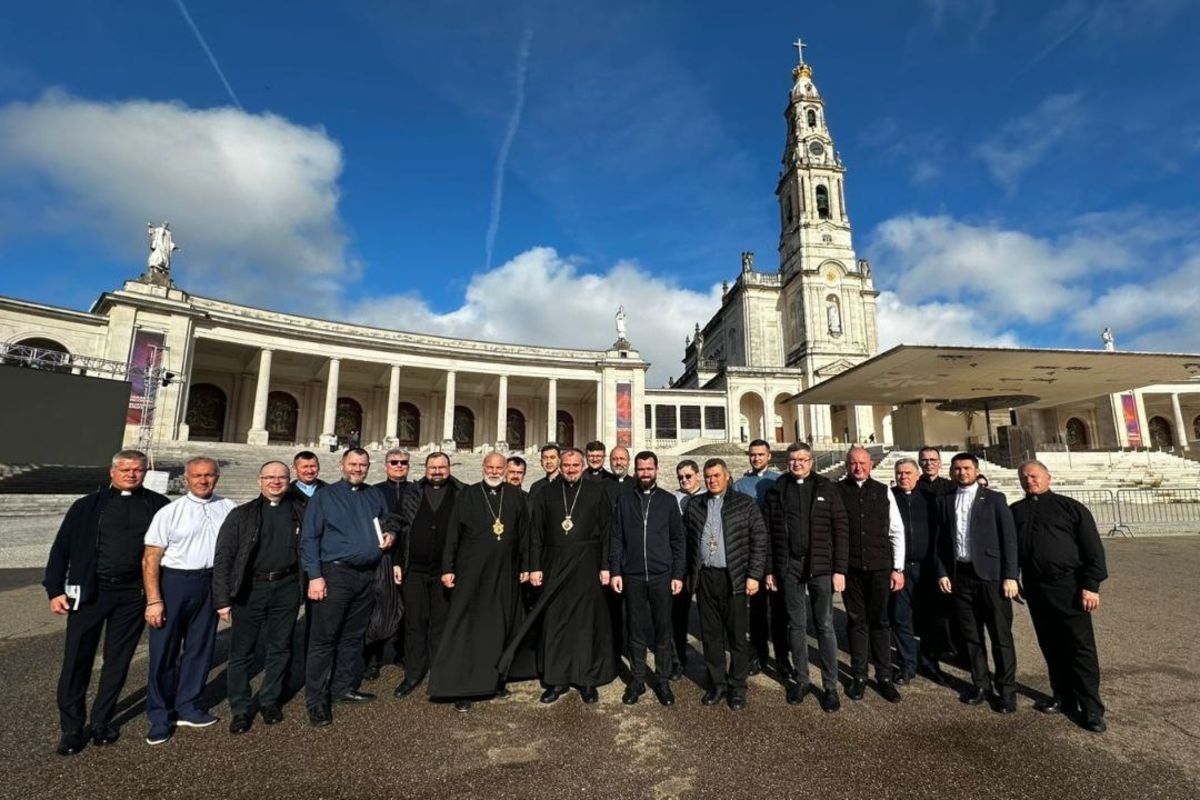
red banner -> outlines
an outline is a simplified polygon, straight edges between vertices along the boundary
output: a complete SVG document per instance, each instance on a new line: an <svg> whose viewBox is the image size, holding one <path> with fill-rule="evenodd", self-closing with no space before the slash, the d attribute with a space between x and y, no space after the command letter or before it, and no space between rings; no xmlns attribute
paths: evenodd
<svg viewBox="0 0 1200 800"><path fill-rule="evenodd" d="M1142 448L1142 437L1138 415L1135 396L1131 394L1125 394L1121 396L1122 411L1129 448Z"/></svg>

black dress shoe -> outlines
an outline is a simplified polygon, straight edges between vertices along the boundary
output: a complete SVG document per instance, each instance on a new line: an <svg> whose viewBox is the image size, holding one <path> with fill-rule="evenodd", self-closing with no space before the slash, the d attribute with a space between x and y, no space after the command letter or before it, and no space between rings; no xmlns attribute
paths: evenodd
<svg viewBox="0 0 1200 800"><path fill-rule="evenodd" d="M373 681L379 678L381 673L380 666L375 664L371 664L366 667L363 674L363 680L368 681Z"/></svg>
<svg viewBox="0 0 1200 800"><path fill-rule="evenodd" d="M398 698L402 698L413 692L421 683L420 679L414 680L410 680L406 678L393 690L393 695Z"/></svg>
<svg viewBox="0 0 1200 800"><path fill-rule="evenodd" d="M904 686L908 684L913 676L913 674L901 667L898 667L893 670L893 682L898 686Z"/></svg>
<svg viewBox="0 0 1200 800"><path fill-rule="evenodd" d="M789 705L798 705L802 703L807 692L807 686L794 682L788 682L785 687L786 700Z"/></svg>
<svg viewBox="0 0 1200 800"><path fill-rule="evenodd" d="M1103 733L1107 730L1107 726L1103 717L1089 717L1083 721L1083 727L1087 730L1094 733Z"/></svg>
<svg viewBox="0 0 1200 800"><path fill-rule="evenodd" d="M355 690L351 690L336 698L335 702L342 703L364 703L376 699L376 695L372 693Z"/></svg>
<svg viewBox="0 0 1200 800"><path fill-rule="evenodd" d="M740 711L745 709L747 705L747 700L745 690L733 690L728 697L728 705L731 710L736 711Z"/></svg>
<svg viewBox="0 0 1200 800"><path fill-rule="evenodd" d="M713 688L708 690L701 698L701 703L706 706L712 706L718 704L725 696L725 691L722 689Z"/></svg>
<svg viewBox="0 0 1200 800"><path fill-rule="evenodd" d="M961 701L966 704L971 705L980 705L987 701L989 694L987 690L981 687L972 687L961 695Z"/></svg>
<svg viewBox="0 0 1200 800"><path fill-rule="evenodd" d="M538 701L543 704L550 704L555 702L563 696L568 691L568 687L564 686L552 686L545 690Z"/></svg>
<svg viewBox="0 0 1200 800"><path fill-rule="evenodd" d="M1049 699L1037 701L1033 706L1034 710L1044 714L1058 714L1062 712L1062 706L1059 698L1049 698Z"/></svg>
<svg viewBox="0 0 1200 800"><path fill-rule="evenodd" d="M232 719L229 728L230 734L237 735L243 734L251 730L253 717L251 715L243 714L241 715L235 715Z"/></svg>
<svg viewBox="0 0 1200 800"><path fill-rule="evenodd" d="M76 731L65 733L61 736L57 749L57 754L65 756L74 755L80 753L86 746L88 739L88 731L81 729Z"/></svg>
<svg viewBox="0 0 1200 800"><path fill-rule="evenodd" d="M902 699L900 694L893 681L877 681L878 691L881 696L890 703L899 703Z"/></svg>
<svg viewBox="0 0 1200 800"><path fill-rule="evenodd" d="M761 662L759 658L752 658L748 663L748 675L752 676L760 674L762 670Z"/></svg>
<svg viewBox="0 0 1200 800"><path fill-rule="evenodd" d="M779 676L786 681L795 681L798 676L796 669L789 663L786 661L778 665L777 671Z"/></svg>
<svg viewBox="0 0 1200 800"><path fill-rule="evenodd" d="M500 683L497 688L495 693L495 697L500 698L506 698L512 696L510 691L505 683Z"/></svg>
<svg viewBox="0 0 1200 800"><path fill-rule="evenodd" d="M820 696L820 706L822 710L827 713L832 713L838 711L841 706L840 699L836 689L830 689L824 691Z"/></svg>
<svg viewBox="0 0 1200 800"><path fill-rule="evenodd" d="M585 687L580 687L579 690L580 697L583 703L588 704L596 704L599 700L599 693L595 686L587 686Z"/></svg>
<svg viewBox="0 0 1200 800"><path fill-rule="evenodd" d="M277 724L283 721L284 716L281 710L278 706L267 706L262 708L261 712L264 723L268 725L272 725Z"/></svg>
<svg viewBox="0 0 1200 800"><path fill-rule="evenodd" d="M93 725L92 732L92 740L95 746L107 746L115 743L120 737L119 729L110 725L101 726Z"/></svg>
<svg viewBox="0 0 1200 800"><path fill-rule="evenodd" d="M948 686L950 683L950 678L939 666L932 668L925 668L918 670L918 674L939 686Z"/></svg>
<svg viewBox="0 0 1200 800"><path fill-rule="evenodd" d="M1015 697L1010 699L999 699L993 709L998 713L1003 714L1012 714L1016 712L1017 709Z"/></svg>
<svg viewBox="0 0 1200 800"><path fill-rule="evenodd" d="M626 705L632 705L637 703L640 697L645 691L645 683L633 682L627 686L622 699L622 703Z"/></svg>
<svg viewBox="0 0 1200 800"><path fill-rule="evenodd" d="M309 709L308 716L310 724L314 727L326 727L332 725L332 716L329 708L325 707Z"/></svg>
<svg viewBox="0 0 1200 800"><path fill-rule="evenodd" d="M685 674L685 668L683 664L676 664L672 669L669 676L669 680L674 681L681 680Z"/></svg>
<svg viewBox="0 0 1200 800"><path fill-rule="evenodd" d="M462 713L469 712L472 705L472 701L464 699L454 701L454 707L456 711Z"/></svg>
<svg viewBox="0 0 1200 800"><path fill-rule="evenodd" d="M675 697L671 688L668 682L659 681L653 685L652 689L659 703L664 706L672 706L675 702Z"/></svg>
<svg viewBox="0 0 1200 800"><path fill-rule="evenodd" d="M854 677L850 685L845 692L847 698L855 701L860 700L864 697L866 685L866 679L859 677Z"/></svg>

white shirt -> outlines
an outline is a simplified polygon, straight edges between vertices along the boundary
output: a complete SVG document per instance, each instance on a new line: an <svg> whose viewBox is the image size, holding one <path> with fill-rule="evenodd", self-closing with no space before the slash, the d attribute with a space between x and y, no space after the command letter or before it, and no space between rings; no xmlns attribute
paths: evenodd
<svg viewBox="0 0 1200 800"><path fill-rule="evenodd" d="M889 503L889 522L888 535L892 549L893 559L893 570L903 571L905 567L906 544L903 518L894 494L889 487L886 491ZM866 481L855 480L860 489Z"/></svg>
<svg viewBox="0 0 1200 800"><path fill-rule="evenodd" d="M237 506L233 500L215 495L206 500L199 499L190 493L166 505L156 513L144 538L145 545L164 548L161 567L190 570L212 568L216 541L220 528L229 512Z"/></svg>
<svg viewBox="0 0 1200 800"><path fill-rule="evenodd" d="M973 483L966 487L959 487L955 496L955 505L956 523L955 542L956 560L969 562L972 560L970 544L970 532L969 527L971 512L978 493L978 484Z"/></svg>

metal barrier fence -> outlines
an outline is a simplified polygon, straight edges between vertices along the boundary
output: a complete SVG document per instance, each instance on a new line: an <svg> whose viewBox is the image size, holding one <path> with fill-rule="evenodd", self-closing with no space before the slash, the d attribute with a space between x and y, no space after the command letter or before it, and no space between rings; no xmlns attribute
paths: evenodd
<svg viewBox="0 0 1200 800"><path fill-rule="evenodd" d="M1200 488L1167 489L1064 489L1054 491L1082 502L1094 516L1098 530L1110 536L1119 534L1132 537L1135 532L1147 534L1162 533L1200 533Z"/></svg>

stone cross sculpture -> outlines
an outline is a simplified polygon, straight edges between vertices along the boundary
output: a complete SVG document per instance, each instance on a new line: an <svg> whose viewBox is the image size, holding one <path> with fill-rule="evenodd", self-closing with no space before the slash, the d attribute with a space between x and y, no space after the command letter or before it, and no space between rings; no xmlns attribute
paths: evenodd
<svg viewBox="0 0 1200 800"><path fill-rule="evenodd" d="M622 305L619 307L615 317L616 330L618 340L625 340L627 337L627 316Z"/></svg>
<svg viewBox="0 0 1200 800"><path fill-rule="evenodd" d="M147 223L147 233L149 241L150 250L147 261L147 272L146 276L149 282L165 285L170 283L170 267L173 253L180 248L174 244L168 221L163 223L159 226L155 226L151 223Z"/></svg>

